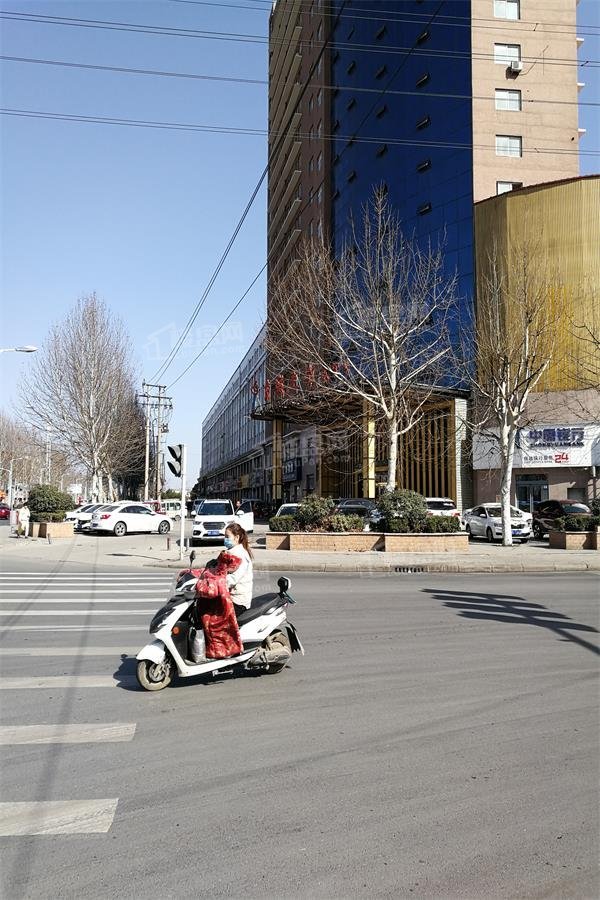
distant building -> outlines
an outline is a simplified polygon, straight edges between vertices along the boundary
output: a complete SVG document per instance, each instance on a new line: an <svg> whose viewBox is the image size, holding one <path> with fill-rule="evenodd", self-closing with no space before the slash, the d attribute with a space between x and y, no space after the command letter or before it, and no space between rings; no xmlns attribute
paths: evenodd
<svg viewBox="0 0 600 900"><path fill-rule="evenodd" d="M512 498L524 508L531 509L535 503L548 499L588 500L600 496L600 384L596 379L600 365L586 334L600 336L600 176L596 175L531 186L475 204L475 233L478 263L482 265L493 242L501 255L506 255L510 266L511 249L534 239L539 258L549 258L549 275L557 281L559 296L549 296L548 302L560 303L565 315L565 326L561 330L556 355L528 403L526 411L527 424L519 434L513 471ZM499 493L498 453L493 442L475 435L473 451L475 501L479 503L496 499Z"/></svg>

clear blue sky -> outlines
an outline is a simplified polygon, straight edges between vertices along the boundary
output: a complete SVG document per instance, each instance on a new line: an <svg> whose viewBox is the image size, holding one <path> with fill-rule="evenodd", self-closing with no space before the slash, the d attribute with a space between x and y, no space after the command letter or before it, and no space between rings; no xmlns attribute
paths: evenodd
<svg viewBox="0 0 600 900"><path fill-rule="evenodd" d="M0 120L2 131L2 345L42 344L50 324L63 318L78 296L95 291L126 322L140 376L151 379L172 342L186 323L266 163L266 137L137 128L4 116ZM1 61L2 107L83 115L267 129L267 86L149 76ZM223 41L11 21L2 21L2 54L99 65L263 79L267 77L267 44ZM53 2L2 0L0 8L40 14L267 36L269 4L261 0L215 0L212 5L142 0L138 2ZM261 279L235 315L230 330L172 390L175 406L169 442L186 442L190 448L190 484L200 465L200 423L254 337L264 314L265 278ZM264 187L191 333L191 339L162 380L170 385L237 301L266 259L266 191ZM0 357L5 409L17 403L17 377L30 358L5 353ZM581 149L600 149L599 110L580 110L580 124L588 129ZM577 10L581 23L600 26L600 0L582 0ZM600 100L598 67L579 75L588 85L580 100ZM587 37L579 58L600 60L600 36ZM598 159L582 157L581 174L598 170ZM229 8L228 1L251 9Z"/></svg>

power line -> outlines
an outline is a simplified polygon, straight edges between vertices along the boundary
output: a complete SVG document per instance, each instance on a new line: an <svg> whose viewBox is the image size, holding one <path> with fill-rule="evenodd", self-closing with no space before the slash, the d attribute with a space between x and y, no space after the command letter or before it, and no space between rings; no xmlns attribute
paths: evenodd
<svg viewBox="0 0 600 900"><path fill-rule="evenodd" d="M0 114L18 117L45 119L87 124L94 124L207 133L258 136L265 136L269 134L267 129L256 129L237 127L213 126L190 123L167 122L113 118L8 108L0 108ZM451 142L401 139L393 136L378 135L371 137L361 137L356 134L347 135L335 133L321 136L321 140L360 143L386 143L392 146L410 146L431 147L445 149L495 149L491 145L462 142ZM529 149L524 147L523 152L577 154L598 156L600 151L563 150L555 147L541 148L537 147ZM283 129L270 134L280 140L288 134L287 130ZM300 132L299 137L308 138L309 134ZM266 172L263 172L262 181Z"/></svg>
<svg viewBox="0 0 600 900"><path fill-rule="evenodd" d="M328 45L330 39L327 38L313 62L306 81L288 117L287 123L281 135L277 139L271 150L265 167L237 226L202 297L189 320L184 333L170 353L167 359L161 368L159 373L164 373L170 366L182 345L183 341L204 303L228 255L259 190L261 185L268 173L270 164L273 157L278 151L290 127L295 113L310 83L310 79L317 68ZM346 0L342 0L338 19L346 4Z"/></svg>
<svg viewBox="0 0 600 900"><path fill-rule="evenodd" d="M256 79L233 76L223 76L149 69L70 62L70 61L0 55L0 60L30 64L36 64L86 70L127 74L198 80L211 82L238 83L256 86L268 86L268 79ZM462 100L472 100L492 101L493 97L488 96L417 91L390 89L385 94L397 96L422 96ZM600 102L522 98L523 105L539 104L600 107ZM334 90L356 93L380 93L382 89L349 85L336 85L314 82L313 89Z"/></svg>
<svg viewBox="0 0 600 900"><path fill-rule="evenodd" d="M65 26L161 35L166 36L225 41L239 43L263 44L288 46L286 42L269 41L268 36L207 30L187 29L103 20L79 19L55 16L43 16L39 14L18 13L11 11L0 11L0 18L31 23L61 25ZM426 48L405 47L397 45L359 44L335 42L336 48L358 52L381 53L385 54L413 52L421 57L445 58L458 60L471 59L494 59L493 54L462 51L433 50ZM569 59L547 56L543 59L546 65L558 65L568 67L577 67L583 63ZM587 59L584 64L594 67L600 63L598 60ZM524 62L534 61L535 57L522 56ZM300 40L299 47L308 46L307 42Z"/></svg>

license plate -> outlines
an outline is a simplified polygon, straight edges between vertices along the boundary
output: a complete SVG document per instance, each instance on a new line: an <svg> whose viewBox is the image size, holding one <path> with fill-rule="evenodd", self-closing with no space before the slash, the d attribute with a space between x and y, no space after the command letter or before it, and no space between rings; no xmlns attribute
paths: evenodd
<svg viewBox="0 0 600 900"><path fill-rule="evenodd" d="M210 530L205 533L209 536L220 536L220 532L216 530Z"/></svg>
<svg viewBox="0 0 600 900"><path fill-rule="evenodd" d="M519 529L513 529L512 532L513 535L519 535L521 534L521 530Z"/></svg>

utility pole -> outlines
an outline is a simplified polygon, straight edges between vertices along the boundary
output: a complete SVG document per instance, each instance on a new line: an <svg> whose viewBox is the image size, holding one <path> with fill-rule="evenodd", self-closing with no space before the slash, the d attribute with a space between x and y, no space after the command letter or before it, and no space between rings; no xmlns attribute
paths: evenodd
<svg viewBox="0 0 600 900"><path fill-rule="evenodd" d="M142 393L137 396L143 400L145 412L145 461L144 484L144 500L148 500L150 491L150 456L151 436L151 413L156 411L157 419L156 439L154 443L155 451L155 465L153 490L155 490L155 498L160 499L162 481L161 477L162 469L162 433L168 431L168 426L164 420L166 412L172 410L172 398L165 395L166 385L149 384L144 381L142 385ZM154 390L158 393L151 393L150 389Z"/></svg>

